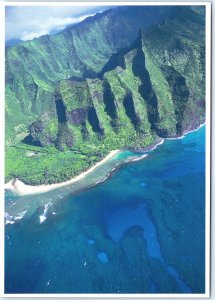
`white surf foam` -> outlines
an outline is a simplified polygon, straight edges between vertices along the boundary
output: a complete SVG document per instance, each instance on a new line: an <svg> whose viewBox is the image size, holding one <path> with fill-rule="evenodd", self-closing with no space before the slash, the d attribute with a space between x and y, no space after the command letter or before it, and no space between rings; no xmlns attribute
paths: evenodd
<svg viewBox="0 0 215 300"><path fill-rule="evenodd" d="M14 224L17 220L21 220L27 212L28 211L24 211L19 213L15 216L8 215L10 214L6 212L5 213L4 215L5 219L5 224Z"/></svg>
<svg viewBox="0 0 215 300"><path fill-rule="evenodd" d="M148 156L148 154L144 154L144 155L139 156L141 157L137 157L133 159L132 158L132 162L141 160Z"/></svg>
<svg viewBox="0 0 215 300"><path fill-rule="evenodd" d="M40 223L43 223L46 219L47 218L43 215L41 215L40 217L39 215Z"/></svg>
<svg viewBox="0 0 215 300"><path fill-rule="evenodd" d="M43 223L47 218L47 214L49 207L53 204L51 201L46 204L45 205L43 214L40 216L39 215L40 223Z"/></svg>
<svg viewBox="0 0 215 300"><path fill-rule="evenodd" d="M185 136L186 135L182 135L182 136L170 138L166 138L166 140L180 140L184 138Z"/></svg>
<svg viewBox="0 0 215 300"><path fill-rule="evenodd" d="M201 124L200 124L198 128L194 129L184 133L184 136L193 132L196 132L197 131L207 123L203 123Z"/></svg>
<svg viewBox="0 0 215 300"><path fill-rule="evenodd" d="M163 144L165 140L166 139L163 139L153 147L149 150L151 151L155 150L158 146Z"/></svg>
<svg viewBox="0 0 215 300"><path fill-rule="evenodd" d="M27 212L28 211L24 211L20 213L16 216L14 218L15 221L18 220L22 219Z"/></svg>
<svg viewBox="0 0 215 300"><path fill-rule="evenodd" d="M206 124L204 123L203 123L199 125L200 126L195 129L185 132L184 133L182 136L170 138L165 138L168 140L179 140L185 138L185 136L189 134L197 131Z"/></svg>
<svg viewBox="0 0 215 300"><path fill-rule="evenodd" d="M16 222L13 220L13 216L10 216L6 211L4 215L5 219L5 224L13 224Z"/></svg>
<svg viewBox="0 0 215 300"><path fill-rule="evenodd" d="M13 220L13 216L10 216L9 213L5 212L4 215L5 221L5 225L8 224L13 224L16 222Z"/></svg>

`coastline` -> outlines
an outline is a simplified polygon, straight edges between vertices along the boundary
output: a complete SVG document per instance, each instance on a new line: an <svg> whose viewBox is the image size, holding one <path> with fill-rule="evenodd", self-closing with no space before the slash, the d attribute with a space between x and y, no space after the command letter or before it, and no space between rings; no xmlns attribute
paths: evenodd
<svg viewBox="0 0 215 300"><path fill-rule="evenodd" d="M58 183L38 185L32 186L34 185L28 185L18 179L13 179L4 185L4 190L9 190L21 196L45 193L55 189L63 187L76 182L82 179L87 175L106 162L120 152L124 150L113 150L104 158L89 169L74 177L66 181ZM152 144L143 148L138 151L136 150L131 150L134 152L140 152L144 153L152 151L156 149L159 145L163 144L165 140L173 140L182 139L188 134L198 130L205 125L205 122L200 124L197 128L193 128L189 131L190 130L185 130L181 136L175 137L164 138L160 138ZM144 154L139 157L134 158L129 162L135 162L145 158L148 154ZM101 182L105 181L109 176L107 176Z"/></svg>
<svg viewBox="0 0 215 300"><path fill-rule="evenodd" d="M92 167L86 171L74 177L69 180L59 183L50 184L46 185L44 185L46 184L33 186L34 185L28 185L22 182L21 180L17 179L13 179L4 185L4 190L9 190L21 196L33 194L38 194L48 192L55 189L66 186L70 184L74 183L82 179L87 175L106 162L120 152L122 150L113 150L104 158L100 161L98 162Z"/></svg>
<svg viewBox="0 0 215 300"><path fill-rule="evenodd" d="M202 127L207 124L206 123L205 121L204 123L200 123L197 127L191 127L190 130L186 129L188 130L184 130L182 135L180 136L172 137L164 138L167 140L173 140L182 139L187 135L193 132L197 131Z"/></svg>

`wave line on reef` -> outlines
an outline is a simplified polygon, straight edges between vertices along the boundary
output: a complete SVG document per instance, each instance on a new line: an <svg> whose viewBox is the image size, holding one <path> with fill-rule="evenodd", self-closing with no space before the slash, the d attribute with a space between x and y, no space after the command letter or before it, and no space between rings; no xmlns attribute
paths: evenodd
<svg viewBox="0 0 215 300"><path fill-rule="evenodd" d="M9 224L13 224L18 220L24 219L23 218L27 212L27 210L26 210L24 211L23 211L19 213L15 216L8 215L10 214L6 212L5 213L4 215L5 219L5 225Z"/></svg>
<svg viewBox="0 0 215 300"><path fill-rule="evenodd" d="M51 201L49 202L46 204L45 203L44 210L43 214L39 216L40 222L40 224L44 222L47 218L47 216L48 208L53 204Z"/></svg>

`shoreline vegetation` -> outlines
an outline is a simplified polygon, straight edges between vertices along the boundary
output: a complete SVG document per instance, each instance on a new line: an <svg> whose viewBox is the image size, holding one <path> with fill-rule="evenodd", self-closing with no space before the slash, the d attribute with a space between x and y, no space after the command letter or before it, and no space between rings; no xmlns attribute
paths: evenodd
<svg viewBox="0 0 215 300"><path fill-rule="evenodd" d="M45 193L53 190L59 188L63 187L76 182L82 179L89 174L112 158L124 150L116 149L118 150L113 150L105 157L100 161L98 162L93 166L84 172L68 180L62 182L50 184L32 185L30 185L26 184L17 178L12 179L12 180L5 184L4 188L5 190L9 190L21 196L37 194ZM196 128L192 128L189 132L189 130L184 131L183 135L179 137L169 138L165 138L157 140L156 142L148 146L141 150L143 152L151 151L155 149L160 145L164 143L165 140L173 140L182 139L188 134L198 130L203 126L205 125L205 122L201 124ZM144 154L139 157L135 157L129 162L135 162L140 160L146 157L147 155L148 154ZM105 177L108 178L109 176ZM100 181L103 182L104 180Z"/></svg>
<svg viewBox="0 0 215 300"><path fill-rule="evenodd" d="M76 182L82 179L89 174L119 153L124 150L116 149L118 150L113 150L104 158L93 166L87 170L76 176L68 180L63 182L50 184L35 185L28 185L23 182L17 178L13 179L4 185L4 190L9 190L21 196L34 194L38 194L48 192L55 189L63 187ZM157 148L157 146L161 145L166 140L173 140L182 139L188 134L198 130L199 129L206 124L205 123L205 122L201 124L196 128L190 130L190 131L186 130L183 134L183 135L179 137L169 138L165 138L157 140L156 142L151 145L148 146L141 150L142 152L151 151ZM133 162L138 161L146 157L147 155L148 154L144 154L139 157L135 157L129 162ZM103 182L104 180L100 181Z"/></svg>
<svg viewBox="0 0 215 300"><path fill-rule="evenodd" d="M22 182L21 180L17 179L13 179L7 183L5 185L5 190L10 190L15 193L19 195L26 195L42 193L50 191L58 188L63 187L76 182L82 179L87 175L106 162L120 152L120 150L113 150L104 158L100 161L98 162L92 167L86 171L74 177L69 180L59 183L38 185L28 185Z"/></svg>

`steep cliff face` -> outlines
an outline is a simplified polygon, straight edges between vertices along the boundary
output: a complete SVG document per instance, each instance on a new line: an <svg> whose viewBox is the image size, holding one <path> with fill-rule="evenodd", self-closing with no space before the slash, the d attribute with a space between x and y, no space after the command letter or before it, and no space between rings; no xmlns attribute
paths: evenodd
<svg viewBox="0 0 215 300"><path fill-rule="evenodd" d="M187 29L183 32L178 30L179 22L183 22L180 17L169 19L160 25L153 26L146 32L140 30L137 38L129 47L121 49L112 55L108 61L103 67L97 77L92 79L88 78L80 80L65 80L60 83L59 93L62 101L61 111L65 110L64 115L64 128L60 125L58 109L55 120L58 116L58 128L55 139L46 138L47 144L53 143L61 150L71 148L81 142L97 141L106 144L106 141L119 147L132 146L141 147L147 144L157 136L162 137L180 136L190 126L194 127L204 120L204 60L200 58L203 54L203 41L195 36L195 31L199 26L199 15L194 14L196 23L192 21L193 31L189 35L192 41L186 37ZM43 140L49 131L49 124L43 125ZM35 140L41 143L40 134L31 134ZM65 131L72 141L68 146L68 141L64 141ZM129 145L124 142L125 137L133 141Z"/></svg>
<svg viewBox="0 0 215 300"><path fill-rule="evenodd" d="M127 47L135 38L139 28L147 28L152 24L157 23L164 19L167 15L171 14L172 8L152 7L148 6L143 8L135 7L119 7L105 12L89 18L79 24L68 29L54 36L44 36L6 49L6 76L7 88L6 92L7 102L6 116L9 122L15 125L34 119L43 112L49 108L57 83L61 80L69 78L72 76L79 77L95 77L114 52L123 47ZM14 117L15 111L21 115L17 121ZM12 129L6 133L12 135Z"/></svg>
<svg viewBox="0 0 215 300"><path fill-rule="evenodd" d="M121 148L139 149L152 143L159 137L167 137L180 136L184 131L197 127L205 119L205 15L203 7L177 6L157 7L124 7L116 8L87 19L81 23L54 36L46 36L8 48L6 55L6 141L7 148L6 169L7 178L18 177L28 183L56 182L67 179L93 164L111 150ZM29 160L25 156L26 149L32 149L39 154ZM20 160L15 165L13 158L15 151ZM36 175L32 175L26 166L30 164Z"/></svg>
<svg viewBox="0 0 215 300"><path fill-rule="evenodd" d="M75 145L92 142L117 145L119 147L125 147L128 139L135 140L142 139L142 146L150 136L152 142L152 131L154 123L159 120L154 120L154 115L150 113L150 108L153 106L148 99L148 94L144 95L145 99L141 95L140 90L142 86L149 87L149 92L154 93L145 65L144 54L142 48L142 36L140 33L138 38L132 46L114 55L116 59L115 63L110 68L112 57L104 68L109 70L100 74L99 78L80 80L82 81L68 80L61 81L58 91L55 95L55 116L52 112L48 118L45 117L47 113L41 116L40 120L31 125L30 130L31 137L42 145L48 145L52 143L61 150L72 149L73 143L68 144L68 141L65 141L64 136L70 136ZM50 121L53 125L53 120L55 120L56 127L54 140L49 136L50 130ZM136 70L141 67L142 72L147 74L147 82ZM122 58L124 62L123 69L118 63ZM157 105L154 109L158 119L159 117ZM41 131L36 130L40 127ZM140 66L140 61L143 62Z"/></svg>

